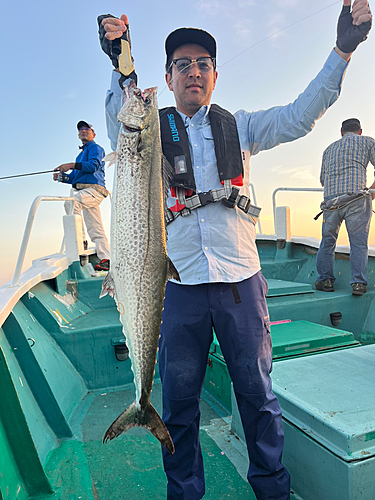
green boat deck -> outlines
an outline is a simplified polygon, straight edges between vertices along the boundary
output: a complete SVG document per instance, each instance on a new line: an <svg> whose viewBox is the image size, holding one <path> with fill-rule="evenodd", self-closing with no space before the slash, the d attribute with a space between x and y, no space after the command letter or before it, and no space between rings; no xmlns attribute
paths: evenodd
<svg viewBox="0 0 375 500"><path fill-rule="evenodd" d="M120 361L115 357L115 346L123 340L122 329L113 299L107 296L99 300L102 278L92 278L77 262L53 279L37 284L19 300L0 329L0 399L7 404L0 404L0 500L106 500L126 498L147 499L165 499L166 483L162 465L160 446L154 437L143 429L134 429L104 445L102 439L106 429L134 398L130 360ZM337 263L339 278L335 284L335 292L329 294L313 290L315 278L315 252L288 243L284 249L277 249L275 244L261 241L258 245L264 274L270 284L267 299L271 322L279 322L271 326L275 365L300 360L303 370L304 360L320 356L319 352L349 352L360 345L375 342L375 258L369 264L369 292L362 297L353 297L349 284L347 260L339 259ZM246 480L247 458L245 447L232 431L230 380L218 345L213 342L201 404L201 438L206 474L206 500L221 499L255 498ZM157 368L152 399L154 405L161 414L160 383ZM329 317L332 312L342 312L341 325L333 326ZM313 500L330 500L322 497Z"/></svg>
<svg viewBox="0 0 375 500"><path fill-rule="evenodd" d="M118 500L122 498L133 498L139 500L166 499L166 479L163 469L160 444L150 433L141 428L134 428L110 442L102 444L103 433L117 416L134 400L134 387L118 391L103 393L89 393L83 401L76 417L77 434L81 436L82 441L70 441L50 454L47 461L46 470L53 486L57 491L64 487L62 498L89 500ZM212 408L208 403L202 400L201 405L201 440L206 476L206 498L210 500L224 499L228 498L228 491L233 496L229 498L241 498L256 499L250 487L239 474L236 468L208 432L219 434L219 429L227 424ZM152 401L157 411L161 413L161 384L155 384L152 395ZM71 469L71 460L78 461L73 476ZM71 459L67 461L67 452ZM55 498L60 498L58 492Z"/></svg>

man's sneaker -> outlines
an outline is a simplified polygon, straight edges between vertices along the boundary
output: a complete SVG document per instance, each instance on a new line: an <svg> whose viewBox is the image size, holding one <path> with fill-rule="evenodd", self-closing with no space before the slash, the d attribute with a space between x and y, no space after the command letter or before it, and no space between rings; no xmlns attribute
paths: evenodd
<svg viewBox="0 0 375 500"><path fill-rule="evenodd" d="M355 295L362 296L367 290L367 286L363 283L354 283L350 286L352 286L352 294Z"/></svg>
<svg viewBox="0 0 375 500"><path fill-rule="evenodd" d="M315 282L315 286L316 290L319 290L327 292L332 292L334 291L333 280L329 279L326 279L321 282L317 281Z"/></svg>
<svg viewBox="0 0 375 500"><path fill-rule="evenodd" d="M110 260L106 259L104 259L99 262L99 264L94 265L94 269L97 271L109 271L110 267Z"/></svg>

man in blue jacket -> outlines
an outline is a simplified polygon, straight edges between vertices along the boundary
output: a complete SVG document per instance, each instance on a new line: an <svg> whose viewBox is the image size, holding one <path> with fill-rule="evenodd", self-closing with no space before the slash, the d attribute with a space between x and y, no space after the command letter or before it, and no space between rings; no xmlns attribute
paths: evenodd
<svg viewBox="0 0 375 500"><path fill-rule="evenodd" d="M165 114L160 113L163 153L173 159L185 158L183 188L171 189L168 201L170 220L167 243L168 255L179 272L181 283L167 282L159 345L159 370L162 382L163 418L174 443L175 452L172 456L163 448L164 468L168 479L167 500L199 500L205 495L204 467L199 437L200 410L199 403L214 326L232 380L246 439L250 463L247 477L258 500L290 500L289 474L282 465L283 433L280 408L271 385L272 353L269 318L266 301L267 284L262 275L255 240L256 209L251 208L249 197L249 162L252 155L303 136L311 130L315 123L338 98L349 59L359 43L365 40L371 26L371 16L367 0L356 0L351 11L351 0L345 0L337 30L337 44L322 69L305 90L293 103L252 113L241 110L232 115L211 103L211 97L217 81L215 39L202 29L180 28L169 34L166 40L166 82L176 101L176 108L168 108L167 117L173 116L173 132L177 131L185 146L176 154L175 142L168 135L172 127L165 119ZM116 148L119 126L117 115L121 107L120 74L116 65L116 44L110 45L127 31L128 19L125 14L118 19L108 15L99 17L99 31L102 48L110 56L115 67L106 100L107 127L112 149ZM176 177L181 173L180 162L173 162ZM225 200L220 196L229 180L230 186ZM190 203L192 198L199 201L193 207ZM229 149L233 153L222 162ZM132 72L122 76L132 78Z"/></svg>
<svg viewBox="0 0 375 500"><path fill-rule="evenodd" d="M94 139L96 135L92 126L84 121L79 121L77 125L78 132L78 136L82 143L80 147L81 151L74 162L63 164L55 168L56 173L53 174L53 180L73 184L70 195L76 199L72 215L83 215L87 230L91 240L95 243L97 253L100 263L95 266L95 270L99 270L108 271L110 266L110 252L107 238L104 231L99 205L108 194L105 185L104 175L105 176L103 157L105 156L104 148L95 143ZM85 249L87 248L87 244L83 222L82 220L82 235ZM66 201L65 206L66 213L69 213L71 202ZM69 174L65 173L70 170Z"/></svg>

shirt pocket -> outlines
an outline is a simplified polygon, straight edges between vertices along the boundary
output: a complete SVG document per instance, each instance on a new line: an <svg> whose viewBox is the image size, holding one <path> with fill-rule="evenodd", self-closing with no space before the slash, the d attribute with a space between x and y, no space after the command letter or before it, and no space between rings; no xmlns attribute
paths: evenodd
<svg viewBox="0 0 375 500"><path fill-rule="evenodd" d="M214 140L211 128L206 128L202 131L203 139L203 161L206 162L206 161L210 163L216 163L216 159L215 150Z"/></svg>

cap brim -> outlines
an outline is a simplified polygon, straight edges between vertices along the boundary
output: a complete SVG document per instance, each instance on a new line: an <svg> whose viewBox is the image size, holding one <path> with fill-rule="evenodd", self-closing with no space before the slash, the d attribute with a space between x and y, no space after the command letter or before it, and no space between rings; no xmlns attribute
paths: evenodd
<svg viewBox="0 0 375 500"><path fill-rule="evenodd" d="M208 52L210 56L216 58L216 42L214 38L207 32L203 30L195 28L179 28L168 35L165 43L165 47L167 58L171 57L175 50L179 47L186 44L196 44L201 46L205 48Z"/></svg>
<svg viewBox="0 0 375 500"><path fill-rule="evenodd" d="M94 129L92 125L87 123L88 122L83 121L79 121L77 124L77 128L78 130L83 127L86 127L90 129L94 132Z"/></svg>

